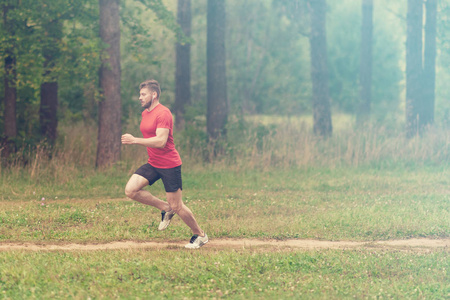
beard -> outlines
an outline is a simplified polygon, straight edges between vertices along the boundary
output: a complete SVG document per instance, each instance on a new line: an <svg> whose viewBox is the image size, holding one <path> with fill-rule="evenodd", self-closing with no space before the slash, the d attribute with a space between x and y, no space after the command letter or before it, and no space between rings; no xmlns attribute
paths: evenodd
<svg viewBox="0 0 450 300"><path fill-rule="evenodd" d="M153 98L152 100L146 103L142 106L143 109L147 109L150 108L153 102Z"/></svg>

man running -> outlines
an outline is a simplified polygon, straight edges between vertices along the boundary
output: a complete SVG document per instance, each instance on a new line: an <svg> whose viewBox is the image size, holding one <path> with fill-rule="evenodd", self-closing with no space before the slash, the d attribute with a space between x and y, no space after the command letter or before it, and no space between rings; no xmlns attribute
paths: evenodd
<svg viewBox="0 0 450 300"><path fill-rule="evenodd" d="M206 234L199 226L192 212L182 201L182 183L181 168L182 162L178 152L175 148L173 137L173 118L169 109L160 103L160 96L161 92L159 83L155 80L148 80L140 84L140 95L139 99L143 109L140 129L144 138L137 138L130 134L124 134L121 138L122 144L135 144L147 147L148 157L149 155L148 163L142 166L132 175L127 184L125 190L127 197L144 204L153 206L161 210L162 219L157 230L163 230L168 227L174 215L178 214L183 221L189 226L193 233L189 243L184 247L194 249L199 248L208 242L208 238ZM161 178L165 188L167 202L161 200L154 196L149 192L143 189L146 185L151 185Z"/></svg>

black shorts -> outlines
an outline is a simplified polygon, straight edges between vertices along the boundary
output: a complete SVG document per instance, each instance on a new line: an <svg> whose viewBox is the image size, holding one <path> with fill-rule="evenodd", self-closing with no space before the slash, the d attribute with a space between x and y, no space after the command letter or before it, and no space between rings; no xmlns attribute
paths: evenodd
<svg viewBox="0 0 450 300"><path fill-rule="evenodd" d="M149 181L150 186L158 180L161 179L164 185L166 192L175 192L179 189L182 189L181 165L173 168L166 169L156 168L147 163L138 169L137 169L135 173L145 178Z"/></svg>

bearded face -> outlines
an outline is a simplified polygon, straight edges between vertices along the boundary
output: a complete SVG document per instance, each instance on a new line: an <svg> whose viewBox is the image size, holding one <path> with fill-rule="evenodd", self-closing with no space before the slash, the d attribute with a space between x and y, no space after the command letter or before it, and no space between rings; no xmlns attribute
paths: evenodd
<svg viewBox="0 0 450 300"><path fill-rule="evenodd" d="M152 103L156 96L156 92L154 92L150 90L147 88L142 88L140 91L140 96L139 98L141 105L142 108L147 109L150 107L151 107Z"/></svg>

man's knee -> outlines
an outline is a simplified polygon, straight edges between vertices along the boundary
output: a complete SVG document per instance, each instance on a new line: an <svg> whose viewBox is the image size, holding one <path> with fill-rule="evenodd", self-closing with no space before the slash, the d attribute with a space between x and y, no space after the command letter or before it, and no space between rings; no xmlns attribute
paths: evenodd
<svg viewBox="0 0 450 300"><path fill-rule="evenodd" d="M178 214L181 209L182 209L183 205L182 201L181 203L175 203L169 204L171 208L174 212Z"/></svg>
<svg viewBox="0 0 450 300"><path fill-rule="evenodd" d="M127 186L125 189L125 195L129 198L133 199L135 198L137 193L138 193L138 190L131 188Z"/></svg>
<svg viewBox="0 0 450 300"><path fill-rule="evenodd" d="M135 199L140 191L147 185L149 184L148 180L141 176L137 174L133 174L126 185L125 190L125 195L131 199Z"/></svg>
<svg viewBox="0 0 450 300"><path fill-rule="evenodd" d="M179 189L179 190L175 192L171 192L166 194L167 198L167 202L168 202L172 210L176 212L178 214L179 211L182 210L183 206L182 195L181 189Z"/></svg>

